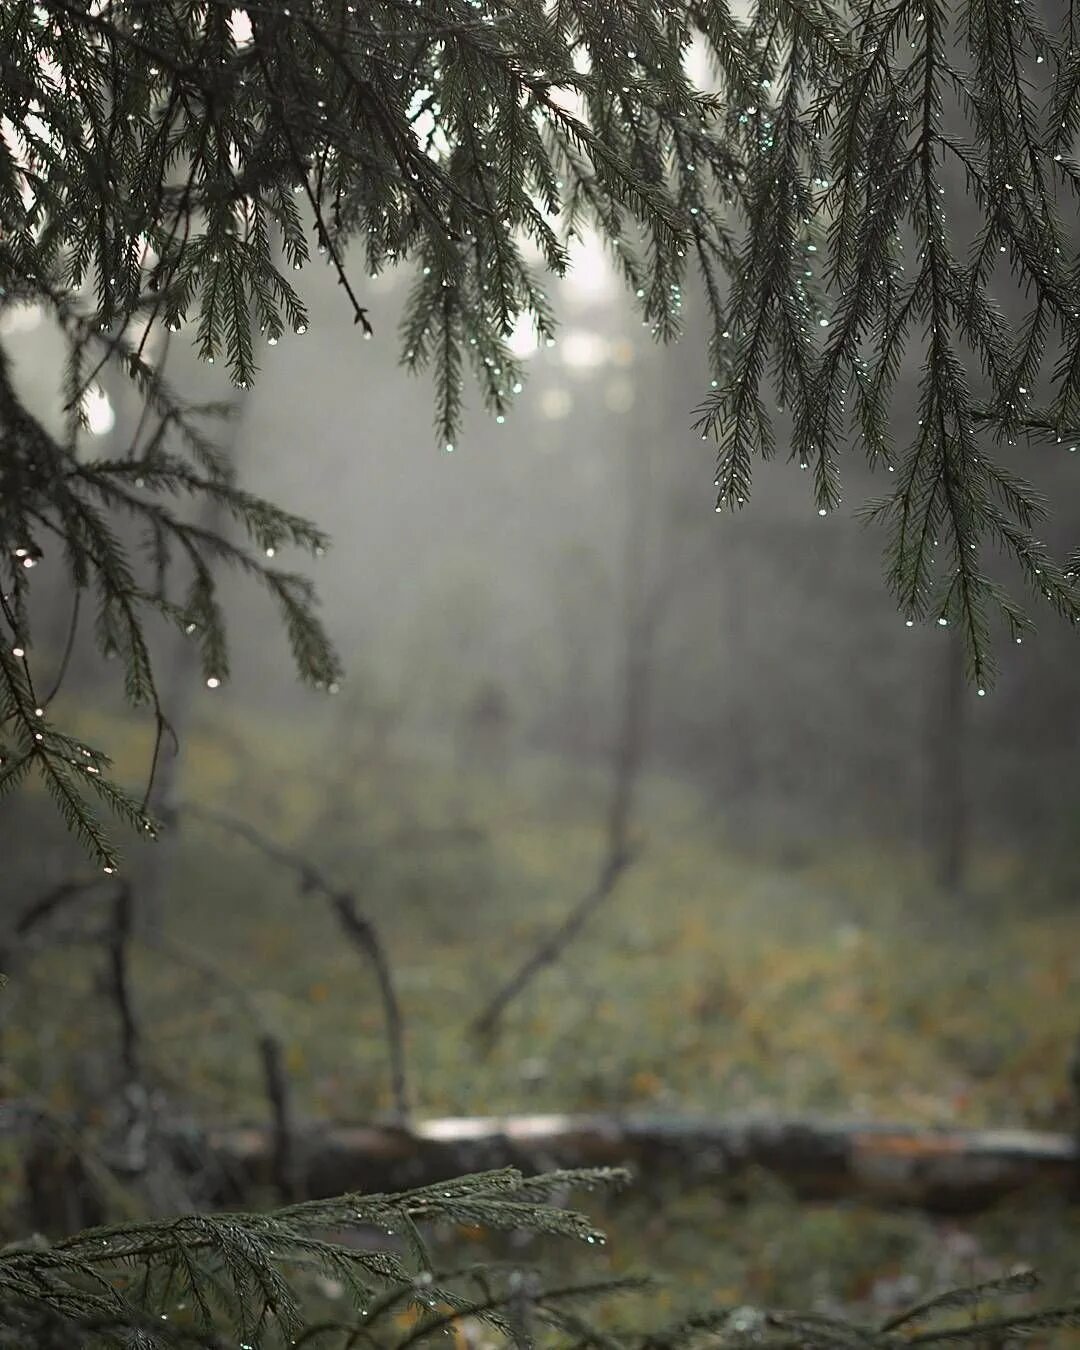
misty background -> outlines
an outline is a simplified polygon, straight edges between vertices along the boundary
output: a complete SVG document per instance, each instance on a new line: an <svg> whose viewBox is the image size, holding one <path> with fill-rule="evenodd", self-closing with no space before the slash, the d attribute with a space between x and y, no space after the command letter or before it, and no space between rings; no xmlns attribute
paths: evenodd
<svg viewBox="0 0 1080 1350"><path fill-rule="evenodd" d="M602 767L617 733L621 664L634 611L656 590L661 611L651 654L646 769L692 789L705 827L734 847L783 851L878 843L926 854L927 877L956 882L943 855L959 847L965 873L992 855L1023 859L1027 893L1052 894L1070 884L1077 791L1075 666L1070 632L1032 604L1039 632L1020 647L1001 634L999 684L985 697L956 686L960 644L949 631L903 625L881 580L884 533L855 519L858 507L891 486L850 454L842 509L821 520L799 466L787 461L779 418L777 463L758 467L754 497L739 515L714 513L713 450L690 427L708 383L701 314L687 295L685 339L669 349L650 341L601 250L579 244L571 277L553 288L562 329L554 347L536 349L530 332L514 334L530 376L504 426L476 411L452 454L433 441L430 385L398 368L397 324L406 278L390 275L362 282L377 333L365 343L340 304L331 271L312 264L304 278L311 330L263 351L260 383L238 398L236 423L215 433L233 452L242 485L313 519L332 536L333 549L312 569L303 558L281 560L312 572L349 677L335 700L297 687L270 602L242 580L227 583L233 676L220 690L183 689L176 642L161 645L161 690L209 728L252 714L326 740L357 698L381 699L415 747L442 754L490 702L508 764L542 753L590 770ZM46 416L58 379L60 344L23 310L6 319L21 381ZM1053 501L1050 543L1063 550L1076 540L1065 447L1011 449L1011 465L1034 479ZM114 380L91 410L91 425L112 429L86 438L86 453L124 453L139 411ZM66 635L68 598L50 584L47 560L39 575L35 647L58 656ZM109 671L78 645L67 699L120 714ZM193 400L221 396L229 387L197 364L182 332L172 337L166 371ZM197 757L182 754L177 773L198 782ZM899 445L912 429L893 427Z"/></svg>
<svg viewBox="0 0 1080 1350"><path fill-rule="evenodd" d="M514 333L529 379L503 425L473 409L452 452L433 439L431 385L400 370L397 324L409 278L395 274L353 281L376 329L370 342L351 323L330 269L313 263L302 278L311 326L263 350L257 387L242 393L194 358L184 329L168 339L167 375L192 400L232 398L235 418L217 431L245 487L317 522L333 539L325 558L280 557L313 577L347 674L335 692L300 687L271 601L240 576L224 580L232 674L208 689L193 640L155 631L158 688L181 745L164 744L150 800L172 823L155 846L124 838L143 942L131 956L144 1074L162 1121L264 1121L267 1109L255 1045L260 1026L279 1038L297 1114L314 1122L392 1120L397 1106L376 977L345 939L303 867L345 888L382 940L400 997L405 1089L417 1117L532 1111L763 1112L950 1125L1073 1129L1077 1112L1068 1070L1076 1033L1080 777L1075 634L1033 605L1039 632L1019 645L999 633L1000 680L984 696L965 682L960 641L949 628L905 625L882 582L883 536L856 512L891 483L849 455L842 508L822 519L777 418L777 460L756 469L754 497L739 514L714 511L714 447L691 428L708 383L703 307L688 284L683 341L657 347L597 246L586 238L552 296L562 329L551 348ZM1072 1288L1076 1215L1042 1197L971 1227L910 1214L796 1205L767 1179L749 1209L725 1210L710 1190L683 1176L654 1204L660 1180L647 1176L611 1221L613 1271L642 1258L707 1297L898 1307L919 1287L989 1277L1023 1257ZM17 1093L91 1129L106 1129L122 1083L98 906L70 906L5 994L4 1066ZM153 717L125 706L116 669L92 649L93 604L87 603L56 705L57 722L114 755L120 780L137 791L148 782ZM39 785L0 804L0 897L7 915L88 866ZM2 323L20 387L44 420L57 425L62 344L32 311L11 310ZM477 1043L475 1021L522 962L583 902L623 844L630 856L572 938L508 1005L492 1044ZM1073 446L1002 450L1053 502L1048 541L1059 554L1076 545L1080 516L1068 483ZM34 574L32 656L46 680L62 667L73 602L48 551ZM123 455L141 412L124 381L106 374L89 403L83 454ZM66 1231L88 1221L66 1185L36 1192L34 1225ZM900 381L894 440L912 436L918 350ZM201 1198L151 1177L160 1210L191 1208Z"/></svg>

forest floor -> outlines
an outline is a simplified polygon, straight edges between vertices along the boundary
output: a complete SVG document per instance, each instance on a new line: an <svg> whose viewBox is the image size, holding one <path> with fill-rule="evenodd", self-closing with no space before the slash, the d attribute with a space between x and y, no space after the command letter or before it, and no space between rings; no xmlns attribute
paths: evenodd
<svg viewBox="0 0 1080 1350"><path fill-rule="evenodd" d="M320 779L285 736L269 745L254 728L230 748L219 736L187 749L200 772L188 796L243 819L347 887L384 936L402 1000L411 1091L420 1116L590 1110L804 1113L938 1124L1071 1128L1066 1066L1077 1028L1073 991L1080 973L1080 909L1024 891L1021 861L982 853L964 903L949 902L929 883L921 859L864 844L736 850L701 797L673 783L650 779L641 796L640 856L570 950L511 1007L498 1043L483 1055L465 1029L503 977L590 887L603 854L604 780L538 757L507 779L360 747L332 783ZM1074 1288L1080 1233L1076 1214L1052 1196L1035 1196L969 1223L847 1205L798 1205L764 1177L752 1202L737 1205L665 1177L605 1206L614 1241L589 1263L616 1270L645 1265L672 1278L674 1287L705 1303L731 1300L887 1312L925 1290L995 1274L1017 1261L1041 1267L1055 1292ZM379 1118L391 1105L380 1007L372 975L317 893L299 894L292 875L217 824L192 818L182 825L163 910L169 935L223 964L282 1038L300 1114L346 1121ZM159 953L140 950L133 970L151 1074L200 1119L263 1118L254 1027L238 1013L235 993ZM96 960L69 946L37 960L10 998L7 1049L13 1080L65 1111L111 1074L116 1046Z"/></svg>

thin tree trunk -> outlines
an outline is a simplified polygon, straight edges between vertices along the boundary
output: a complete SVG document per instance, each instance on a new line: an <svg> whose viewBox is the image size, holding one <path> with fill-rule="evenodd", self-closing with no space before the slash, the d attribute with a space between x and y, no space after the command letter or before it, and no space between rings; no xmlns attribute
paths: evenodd
<svg viewBox="0 0 1080 1350"><path fill-rule="evenodd" d="M758 835L761 777L757 738L757 707L754 689L748 684L747 649L747 590L751 550L756 541L731 532L723 542L721 553L722 635L729 683L723 722L723 743L716 757L723 766L724 811L737 847L752 848ZM723 524L734 524L729 518Z"/></svg>
<svg viewBox="0 0 1080 1350"><path fill-rule="evenodd" d="M927 797L926 837L935 878L942 889L953 895L962 896L967 881L969 846L969 820L965 776L966 686L963 643L959 633L950 633L945 638L944 649L934 664L928 719L928 770L930 782Z"/></svg>

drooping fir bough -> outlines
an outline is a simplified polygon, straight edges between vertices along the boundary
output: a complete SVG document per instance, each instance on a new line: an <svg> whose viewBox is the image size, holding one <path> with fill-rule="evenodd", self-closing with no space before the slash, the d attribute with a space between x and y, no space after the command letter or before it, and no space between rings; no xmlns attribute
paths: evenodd
<svg viewBox="0 0 1080 1350"><path fill-rule="evenodd" d="M50 1245L41 1240L0 1250L0 1346L5 1350L195 1350L278 1350L302 1346L314 1350L412 1350L427 1345L620 1350L849 1350L855 1346L894 1350L909 1346L1002 1344L1080 1325L1080 1304L1028 1309L1008 1302L1038 1289L1038 1278L1030 1269L933 1296L873 1326L830 1315L717 1303L650 1330L657 1317L618 1311L620 1294L651 1292L648 1279L614 1276L551 1278L528 1261L442 1263L430 1230L458 1226L599 1243L604 1240L583 1215L560 1208L555 1199L573 1187L595 1189L619 1181L621 1174L601 1171L565 1172L527 1178L509 1169L466 1177L401 1194L355 1195L306 1202L266 1214L187 1215L90 1229Z"/></svg>
<svg viewBox="0 0 1080 1350"><path fill-rule="evenodd" d="M429 1241L432 1225L509 1230L596 1243L604 1240L583 1215L559 1207L551 1199L573 1186L594 1189L619 1180L618 1174L603 1171L559 1173L528 1179L511 1170L478 1174L402 1194L349 1195L299 1204L267 1214L227 1213L115 1224L79 1233L50 1246L37 1242L0 1250L0 1346L17 1350L75 1350L79 1347L213 1347L223 1350L269 1350L281 1347L403 1347L444 1341L453 1329L473 1325L491 1337L526 1346L538 1331L583 1325L575 1310L605 1294L640 1287L641 1280L604 1277L547 1282L528 1264L472 1262L446 1269Z"/></svg>
<svg viewBox="0 0 1080 1350"><path fill-rule="evenodd" d="M313 527L238 489L194 411L179 402L146 345L162 329L227 368L240 390L255 384L260 346L303 331L309 321L293 279L313 249L334 269L360 334L371 336L363 278L395 265L414 275L401 335L404 365L433 371L438 441L452 450L468 373L490 412L503 418L523 379L507 338L524 321L543 339L555 333L544 277L566 271L569 235L597 230L658 340L678 336L683 293L708 312L712 374L698 428L718 442L717 510L747 501L754 460L781 448L810 471L820 513L840 505L840 455L854 445L892 477L869 515L887 528L887 579L906 618L959 626L978 686L992 678L991 623L1018 637L1029 624L1021 605L986 571L989 554L1004 552L1031 591L1072 622L1080 615L1075 561L1056 559L1034 533L1046 507L1014 466L1021 453L1058 453L1080 438L1080 278L1075 221L1080 170L1071 155L1080 121L1080 53L1072 8L1047 18L1031 0L756 0L738 12L721 0L277 0L7 0L0 13L0 306L40 305L68 335L67 436L57 440L29 416L0 354L1 791L38 768L71 824L106 869L118 860L87 799L95 793L144 831L154 822L105 775L106 760L52 726L30 635L30 567L44 552L62 553L73 589L94 607L97 643L122 658L130 698L150 705L164 730L145 634L146 615L157 610L201 642L206 679L220 682L227 667L214 579L220 563L243 567L278 598L303 677L324 686L337 678L337 661L312 612L310 583L266 562L281 544L324 547ZM107 363L134 379L148 408L128 453L107 462L77 452L87 391ZM191 523L173 499L214 499L255 546L247 551ZM918 428L906 443L890 435L904 358L918 364ZM1008 275L1020 281L1024 308L1007 314L993 298ZM712 67L708 91L689 78L689 52ZM133 552L115 532L126 517L143 531Z"/></svg>

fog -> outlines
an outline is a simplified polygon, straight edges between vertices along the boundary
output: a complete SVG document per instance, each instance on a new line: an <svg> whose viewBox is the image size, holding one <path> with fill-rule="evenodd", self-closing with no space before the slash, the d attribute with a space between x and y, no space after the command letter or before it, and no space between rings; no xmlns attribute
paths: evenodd
<svg viewBox="0 0 1080 1350"><path fill-rule="evenodd" d="M685 339L667 349L650 341L602 255L586 246L556 296L562 326L555 346L530 350L529 335L516 334L529 379L503 426L473 407L452 454L434 439L430 383L400 370L397 326L405 284L392 274L362 282L376 335L362 342L328 270L312 265L302 278L313 316L309 331L264 349L258 386L240 395L237 424L223 431L244 486L313 519L331 535L333 550L309 568L348 673L345 687L374 684L398 707L402 723L420 740L453 737L478 690L492 684L506 696L508 753L514 760L545 752L599 766L610 749L618 720L619 672L630 616L654 590L663 592L650 672L646 771L692 785L712 829L735 845L783 848L786 843L881 839L933 852L948 798L963 795L968 855L998 849L1031 857L1042 887L1068 859L1075 787L1075 682L1069 636L1050 615L1036 613L1040 634L1019 647L1000 634L1001 680L985 698L972 689L948 701L958 641L948 632L905 628L881 581L883 534L855 519L858 506L889 487L850 455L842 510L820 519L807 480L781 447L775 463L758 468L754 497L738 515L714 513L712 448L690 426L708 384L699 308L687 295ZM243 709L323 734L343 715L334 699L298 689L271 604L246 582L227 583L234 674L222 689L181 692L209 726ZM1051 542L1066 546L1076 532L1060 453L1014 449L1014 466L1039 481L1055 502ZM45 411L58 352L49 337L17 314L14 344L21 377ZM228 396L228 385L198 367L180 332L165 367L192 398ZM129 391L109 387L117 423L86 452L122 452L136 416ZM37 641L61 642L67 604L43 570ZM80 659L66 696L77 703L81 678L107 699L108 680L90 659ZM163 690L168 690L176 643L161 646ZM179 773L199 774L182 754Z"/></svg>

